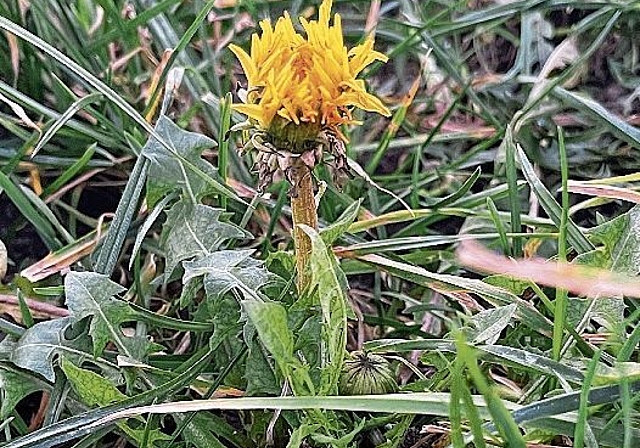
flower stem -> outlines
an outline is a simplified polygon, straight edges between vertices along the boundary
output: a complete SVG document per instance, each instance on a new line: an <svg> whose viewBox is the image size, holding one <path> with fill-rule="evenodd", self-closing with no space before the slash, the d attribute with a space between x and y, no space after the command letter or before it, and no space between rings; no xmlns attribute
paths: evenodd
<svg viewBox="0 0 640 448"><path fill-rule="evenodd" d="M311 171L302 161L296 161L290 172L290 180L293 185L291 202L293 222L293 233L297 272L297 286L300 294L309 286L311 279L309 265L312 249L311 240L303 230L298 227L301 223L317 230L318 224L318 220L313 188L313 183Z"/></svg>

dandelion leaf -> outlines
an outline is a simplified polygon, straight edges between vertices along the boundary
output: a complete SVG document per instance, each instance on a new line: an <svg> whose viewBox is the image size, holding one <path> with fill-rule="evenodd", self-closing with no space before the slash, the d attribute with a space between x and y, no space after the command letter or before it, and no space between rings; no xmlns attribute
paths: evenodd
<svg viewBox="0 0 640 448"><path fill-rule="evenodd" d="M0 420L5 420L12 413L19 402L28 395L37 391L49 389L45 383L36 379L25 373L17 370L8 365L0 364Z"/></svg>
<svg viewBox="0 0 640 448"><path fill-rule="evenodd" d="M107 379L94 372L78 367L64 357L61 362L61 366L74 391L86 405L93 407L95 406L102 407L121 401L129 397L116 388L116 386ZM121 421L116 424L125 434L135 441L138 447L146 440L147 446L163 446L157 442L166 441L172 439L169 435L162 433L158 428L145 431L144 427L138 428L132 428L127 422Z"/></svg>
<svg viewBox="0 0 640 448"><path fill-rule="evenodd" d="M185 283L198 276L204 276L204 286L208 297L216 300L229 291L234 290L241 294L244 299L262 299L259 290L270 283L277 281L278 277L271 273L264 267L262 262L251 258L255 250L221 250L191 261L187 261L183 263L185 271L183 279Z"/></svg>
<svg viewBox="0 0 640 448"><path fill-rule="evenodd" d="M93 341L93 353L95 357L100 356L108 342L112 341L121 352L120 354L133 359L141 359L146 353L147 341L143 339L125 336L120 326L123 322L136 320L136 314L127 302L118 299L113 296L126 290L123 287L113 282L107 277L101 274L90 272L71 272L65 278L65 285L66 303L74 322L89 317L91 320L89 328L89 334Z"/></svg>
<svg viewBox="0 0 640 448"><path fill-rule="evenodd" d="M161 116L155 128L156 132L171 149L171 151L155 138L150 138L142 150L142 155L150 161L150 165L147 178L147 201L151 207L163 196L176 189L180 189L185 195L195 198L207 194L209 184L203 176L203 174L213 179L217 176L217 170L208 162L201 158L201 154L204 149L211 148L216 145L215 141L201 134L186 131L177 126L167 116Z"/></svg>
<svg viewBox="0 0 640 448"><path fill-rule="evenodd" d="M1 342L0 352L8 354L8 358L14 365L38 374L50 382L54 382L56 377L54 367L57 357L62 354L76 360L80 360L91 355L83 353L78 340L69 340L64 336L73 320L69 317L48 321L40 322L28 329L17 341L7 338Z"/></svg>
<svg viewBox="0 0 640 448"><path fill-rule="evenodd" d="M194 205L185 201L180 201L169 210L163 232L163 242L166 248L166 264L165 271L168 276L181 261L197 257L204 257L218 250L221 244L225 241L232 238L247 238L251 236L248 232L233 224L225 221L227 215L223 210L214 208L201 204Z"/></svg>

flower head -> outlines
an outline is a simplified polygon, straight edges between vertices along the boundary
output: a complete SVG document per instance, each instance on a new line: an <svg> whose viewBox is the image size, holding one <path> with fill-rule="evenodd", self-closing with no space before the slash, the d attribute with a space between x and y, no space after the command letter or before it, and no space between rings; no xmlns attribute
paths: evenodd
<svg viewBox="0 0 640 448"><path fill-rule="evenodd" d="M364 81L356 78L363 69L375 61L387 61L387 56L373 50L373 39L369 38L363 43L349 50L344 46L340 14L334 14L332 25L330 16L332 0L322 0L317 21L300 20L306 34L306 38L297 32L288 13L278 19L273 28L268 19L260 23L262 35L253 34L250 55L236 45L230 45L231 51L238 57L248 80L246 103L234 105L235 110L245 114L276 139L284 139L295 146L314 139L322 131L330 130L334 135L340 135L338 127L344 124L357 124L352 115L352 109L358 108L388 116L390 112L377 97L367 92Z"/></svg>

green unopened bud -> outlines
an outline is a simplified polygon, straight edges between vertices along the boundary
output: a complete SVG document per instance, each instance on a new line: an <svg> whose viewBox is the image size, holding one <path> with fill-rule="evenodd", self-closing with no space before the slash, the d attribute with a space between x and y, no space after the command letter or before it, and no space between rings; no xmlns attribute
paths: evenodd
<svg viewBox="0 0 640 448"><path fill-rule="evenodd" d="M384 357L362 351L355 351L350 354L350 358L345 363L341 377L339 387L341 395L369 395L382 394L396 392L398 388L394 373L391 365Z"/></svg>

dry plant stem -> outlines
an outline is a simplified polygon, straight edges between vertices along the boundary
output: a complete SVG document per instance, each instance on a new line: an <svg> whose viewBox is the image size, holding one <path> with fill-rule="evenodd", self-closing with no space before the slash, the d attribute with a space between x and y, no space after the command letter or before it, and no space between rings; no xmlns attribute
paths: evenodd
<svg viewBox="0 0 640 448"><path fill-rule="evenodd" d="M297 161L290 171L290 180L293 185L291 202L293 222L294 227L293 232L297 273L297 285L299 293L305 290L309 285L311 280L309 266L312 247L310 239L304 231L298 227L302 224L317 230L318 220L313 188L313 182L310 169L301 162L303 161Z"/></svg>

